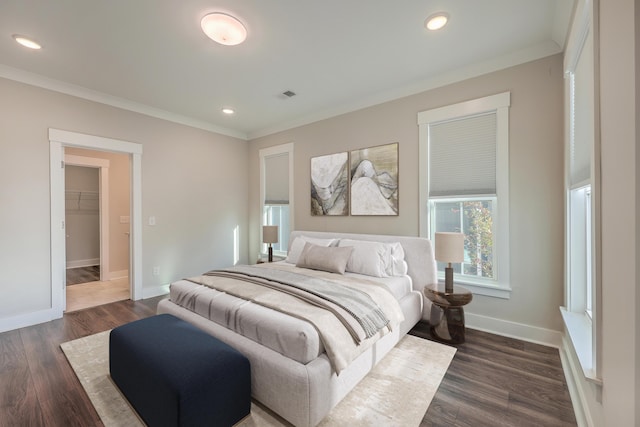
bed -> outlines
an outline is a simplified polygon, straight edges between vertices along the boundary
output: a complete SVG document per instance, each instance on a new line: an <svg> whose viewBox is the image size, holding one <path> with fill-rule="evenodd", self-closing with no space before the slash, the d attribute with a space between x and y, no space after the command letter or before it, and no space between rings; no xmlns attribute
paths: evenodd
<svg viewBox="0 0 640 427"><path fill-rule="evenodd" d="M161 301L158 306L158 313L170 313L191 323L242 352L251 361L252 397L295 426L315 426L399 341L421 318L428 319L429 307L423 299L422 288L437 281L436 268L431 242L423 238L413 237L303 231L293 231L290 237L288 258L284 261L254 266L238 266L171 283L169 298ZM365 290L378 309L384 312L386 323L378 331L368 331L369 323L346 327L346 333L320 312L334 309L317 308L315 300L300 309L288 307L290 295L274 298L273 292L280 292L253 282L266 282L273 284L281 274L293 281L308 275L313 286L323 286L338 281L357 296ZM331 264L330 268L345 269L344 274L326 271L314 264L329 253L332 259L319 262ZM373 252L381 262L377 266L370 262ZM355 345L345 346L349 336ZM280 304L287 306L281 313ZM310 318L302 317L311 311ZM349 260L342 266L345 256ZM366 331L363 337L361 327Z"/></svg>

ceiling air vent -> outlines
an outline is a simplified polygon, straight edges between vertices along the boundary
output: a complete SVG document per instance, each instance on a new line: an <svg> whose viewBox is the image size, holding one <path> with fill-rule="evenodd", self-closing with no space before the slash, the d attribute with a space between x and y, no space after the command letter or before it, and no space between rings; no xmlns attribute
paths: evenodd
<svg viewBox="0 0 640 427"><path fill-rule="evenodd" d="M288 90L284 92L281 94L288 98L290 98L296 95L296 93L292 91Z"/></svg>

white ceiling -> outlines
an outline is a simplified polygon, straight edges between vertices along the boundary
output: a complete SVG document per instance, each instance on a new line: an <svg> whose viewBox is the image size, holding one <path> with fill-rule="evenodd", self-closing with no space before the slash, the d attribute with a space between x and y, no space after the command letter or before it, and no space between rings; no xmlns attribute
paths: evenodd
<svg viewBox="0 0 640 427"><path fill-rule="evenodd" d="M419 92L448 83L558 53L563 50L574 0L252 0L1 0L0 5L0 76L245 139L252 138ZM248 28L248 40L240 46L220 46L205 36L198 25L203 15L215 11L226 12L239 18ZM450 16L449 24L438 33L424 30L424 18L437 11L446 11ZM11 38L14 33L34 38L44 46L39 52L21 47ZM221 108L228 106L237 110L234 116L222 115ZM288 89L298 94L288 100L280 94Z"/></svg>

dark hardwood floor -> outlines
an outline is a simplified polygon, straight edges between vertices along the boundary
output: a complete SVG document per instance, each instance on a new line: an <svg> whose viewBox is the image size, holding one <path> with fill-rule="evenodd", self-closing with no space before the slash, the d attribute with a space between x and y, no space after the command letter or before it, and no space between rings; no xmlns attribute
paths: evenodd
<svg viewBox="0 0 640 427"><path fill-rule="evenodd" d="M458 350L444 379L420 426L567 426L576 425L557 350L550 348L477 331L467 330L467 342L457 346ZM0 426L102 426L100 420L59 346L64 342L113 328L122 324L155 314L157 303L163 296L136 302L122 301L66 314L61 319L34 326L0 334ZM428 339L428 325L418 324L411 333Z"/></svg>
<svg viewBox="0 0 640 427"><path fill-rule="evenodd" d="M457 352L422 422L421 427L449 426L490 427L510 426L527 427L576 426L576 420L561 363L558 349L466 328L466 343L456 345ZM419 323L410 334L430 339L428 323Z"/></svg>
<svg viewBox="0 0 640 427"><path fill-rule="evenodd" d="M92 266L73 268L68 268L66 271L66 285L69 286L91 282L100 280L100 265L96 265Z"/></svg>

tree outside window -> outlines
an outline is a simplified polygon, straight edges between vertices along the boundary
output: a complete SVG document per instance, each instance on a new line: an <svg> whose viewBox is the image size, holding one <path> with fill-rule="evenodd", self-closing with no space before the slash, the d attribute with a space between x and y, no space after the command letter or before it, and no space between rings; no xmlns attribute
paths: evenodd
<svg viewBox="0 0 640 427"><path fill-rule="evenodd" d="M434 222L433 232L462 232L465 236L465 255L464 262L453 266L456 273L466 276L472 276L493 279L494 275L493 266L494 262L493 241L493 203L492 198L480 199L435 200L431 202ZM444 263L438 269L444 268Z"/></svg>

